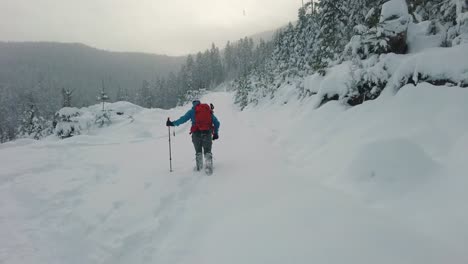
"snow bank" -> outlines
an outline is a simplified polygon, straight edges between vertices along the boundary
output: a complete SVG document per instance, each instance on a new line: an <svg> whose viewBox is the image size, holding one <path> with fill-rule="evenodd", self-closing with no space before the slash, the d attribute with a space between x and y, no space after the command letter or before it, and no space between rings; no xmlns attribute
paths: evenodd
<svg viewBox="0 0 468 264"><path fill-rule="evenodd" d="M437 83L442 85L448 83L460 86L466 86L468 83L468 59L464 55L468 55L468 44L461 45L449 48L438 48L428 49L424 51L407 57L399 66L389 81L386 89L392 92L396 92L402 86L409 82L417 83L427 81Z"/></svg>
<svg viewBox="0 0 468 264"><path fill-rule="evenodd" d="M275 112L259 109L250 109L246 115L261 123L266 128L264 134L268 138L273 137L272 144L278 145L284 153L292 167L298 167L309 172L302 178L316 184L317 180L333 189L343 190L354 197L360 197L374 206L393 219L409 225L411 229L425 234L429 237L444 242L445 246L460 249L459 253L447 258L457 262L466 262L466 254L461 252L466 250L468 229L462 228L459 223L468 223L468 213L459 211L466 199L466 193L463 189L468 183L466 176L467 168L466 161L462 161L468 147L468 123L464 121L468 115L468 91L459 87L437 86L424 82L416 85L405 85L395 96L385 96L353 108L343 108L339 103L331 102L318 109L310 105L317 97L302 100L297 109L274 107ZM277 120L282 120L283 131L275 126ZM427 263L420 260L411 263Z"/></svg>
<svg viewBox="0 0 468 264"><path fill-rule="evenodd" d="M28 138L24 138L22 139L18 139L13 141L7 142L0 144L0 149L12 148L15 147L26 146L30 144L37 142L36 140Z"/></svg>
<svg viewBox="0 0 468 264"><path fill-rule="evenodd" d="M365 93L370 99L374 99L378 96L382 90L387 90L387 94L394 94L402 87L408 83L412 83L417 84L423 82L428 82L437 85L451 85L465 88L468 84L468 60L463 55L468 54L468 44L463 44L458 46L447 48L425 48L418 53L405 55L399 55L391 53L378 56L371 56L370 58L354 63L347 61L341 64L329 68L325 77L318 74L311 75L304 78L303 83L304 88L309 95L316 94L314 106L320 106L332 99L339 100L354 105L349 102L356 94ZM364 88L370 90L364 92Z"/></svg>

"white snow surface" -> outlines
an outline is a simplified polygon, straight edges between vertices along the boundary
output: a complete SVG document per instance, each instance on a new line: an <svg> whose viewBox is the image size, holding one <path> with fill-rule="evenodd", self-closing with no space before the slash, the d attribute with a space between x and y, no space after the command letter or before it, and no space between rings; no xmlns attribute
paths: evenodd
<svg viewBox="0 0 468 264"><path fill-rule="evenodd" d="M414 53L422 51L429 48L441 47L445 38L445 33L429 34L431 25L431 21L424 21L420 23L410 23L408 27L407 36L407 41L409 49L409 53Z"/></svg>
<svg viewBox="0 0 468 264"><path fill-rule="evenodd" d="M194 153L187 125L176 128L172 143L174 172L169 172L167 116L175 118L186 112L188 106L167 111L158 109L135 111L132 122L121 122L85 135L59 140L52 137L42 141L20 140L0 145L0 263L18 264L91 263L232 264L247 263L324 263L395 264L468 263L467 157L468 143L468 90L455 87L436 87L426 83L404 86L395 96L386 94L373 101L348 109L337 102L330 102L316 110L314 103L317 96L297 101L294 87L282 87L273 101L251 106L241 113L233 103L233 95L224 91L208 94L202 101L215 103L215 113L221 122L220 139L213 146L215 169L212 177L194 171Z"/></svg>

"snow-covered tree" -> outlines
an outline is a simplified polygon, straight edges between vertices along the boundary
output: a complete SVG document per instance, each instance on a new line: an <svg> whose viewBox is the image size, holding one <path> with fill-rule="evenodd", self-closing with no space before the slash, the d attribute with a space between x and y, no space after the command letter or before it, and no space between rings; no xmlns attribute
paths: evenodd
<svg viewBox="0 0 468 264"><path fill-rule="evenodd" d="M317 49L314 54L313 69L321 71L331 63L338 59L348 40L346 37L347 35L347 29L349 25L349 16L345 1L326 0L322 0L318 3L319 21L318 20L319 30L316 41Z"/></svg>
<svg viewBox="0 0 468 264"><path fill-rule="evenodd" d="M33 103L26 105L26 109L23 112L21 116L21 124L18 130L18 136L21 137L31 138L35 139L39 139L45 136L46 123L45 119L38 115L36 106Z"/></svg>
<svg viewBox="0 0 468 264"><path fill-rule="evenodd" d="M214 42L209 52L210 64L210 86L214 87L220 83L224 80L224 71L222 63L222 61L220 53L219 48L214 45Z"/></svg>
<svg viewBox="0 0 468 264"><path fill-rule="evenodd" d="M250 93L252 89L250 79L246 76L241 76L241 77L235 80L235 85L237 89L235 97L235 103L237 104L243 109L250 103L249 100L249 93Z"/></svg>

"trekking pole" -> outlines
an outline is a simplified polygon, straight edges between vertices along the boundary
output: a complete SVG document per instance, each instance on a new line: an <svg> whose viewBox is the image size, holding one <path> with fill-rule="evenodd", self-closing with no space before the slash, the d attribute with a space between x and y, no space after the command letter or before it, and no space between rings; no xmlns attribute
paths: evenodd
<svg viewBox="0 0 468 264"><path fill-rule="evenodd" d="M169 143L169 154L170 168L170 172L173 172L172 167L172 160L171 145L171 139L170 126L168 126Z"/></svg>

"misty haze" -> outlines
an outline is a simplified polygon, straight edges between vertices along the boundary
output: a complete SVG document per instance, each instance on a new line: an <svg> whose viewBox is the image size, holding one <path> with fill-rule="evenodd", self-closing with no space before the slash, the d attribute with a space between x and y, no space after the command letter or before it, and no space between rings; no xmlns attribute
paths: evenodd
<svg viewBox="0 0 468 264"><path fill-rule="evenodd" d="M85 263L237 264L242 263L419 264L468 263L468 213L466 209L468 173L468 0L257 0L203 0L197 1L131 0L0 0L0 245L0 263L16 264Z"/></svg>

